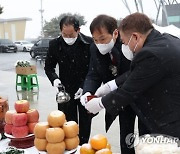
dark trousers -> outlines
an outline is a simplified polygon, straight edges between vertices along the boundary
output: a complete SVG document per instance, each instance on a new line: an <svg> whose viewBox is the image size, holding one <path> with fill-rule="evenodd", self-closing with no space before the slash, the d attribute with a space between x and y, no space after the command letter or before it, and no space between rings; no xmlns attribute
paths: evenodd
<svg viewBox="0 0 180 154"><path fill-rule="evenodd" d="M139 132L139 136L142 136L146 134L150 134L151 133L146 126L141 120L141 119L138 118L138 126Z"/></svg>
<svg viewBox="0 0 180 154"><path fill-rule="evenodd" d="M120 111L119 116L120 132L120 142L121 150L121 154L135 154L135 151L133 146L129 145L126 143L132 144L127 140L130 138L125 138L134 133L134 127L135 119L136 115L130 106L128 106L122 111Z"/></svg>
<svg viewBox="0 0 180 154"><path fill-rule="evenodd" d="M135 132L134 134L134 127L136 115L133 109L129 106L127 106L124 110L119 113L119 117L120 131L120 138L121 150L121 154L135 154L134 145L134 139L136 139L131 137L134 137L139 134L135 134L137 133ZM138 121L138 129L139 133L140 136L145 134L149 134L150 132L144 124L139 118Z"/></svg>
<svg viewBox="0 0 180 154"><path fill-rule="evenodd" d="M66 120L69 121L76 121L78 123L79 127L79 133L80 145L82 145L84 143L88 143L89 137L90 137L91 127L91 122L92 116L87 111L81 104L79 100L75 100L71 98L72 99L68 102L63 104L58 104L58 110L60 110L64 112L66 116Z"/></svg>

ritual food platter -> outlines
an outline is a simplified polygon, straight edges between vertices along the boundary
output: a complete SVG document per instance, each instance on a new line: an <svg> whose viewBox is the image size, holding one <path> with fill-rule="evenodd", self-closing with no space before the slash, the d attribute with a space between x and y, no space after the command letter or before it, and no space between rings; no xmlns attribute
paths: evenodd
<svg viewBox="0 0 180 154"><path fill-rule="evenodd" d="M29 148L34 146L34 138L35 138L34 134L29 134L26 136L22 138L17 138L9 134L5 133L4 134L5 136L10 139L9 146L13 146L17 148L24 149ZM78 147L74 149L68 151L67 149L64 153L65 154L75 154L77 152L78 148ZM46 153L45 150L44 153Z"/></svg>
<svg viewBox="0 0 180 154"><path fill-rule="evenodd" d="M77 150L77 149L78 148L74 149L67 151L67 150L63 153L66 154L75 154Z"/></svg>
<svg viewBox="0 0 180 154"><path fill-rule="evenodd" d="M10 139L9 146L13 146L17 148L23 148L21 149L29 148L33 146L34 146L34 138L35 138L34 134L29 134L26 136L21 138L17 138L9 134L5 133L4 134L5 136Z"/></svg>

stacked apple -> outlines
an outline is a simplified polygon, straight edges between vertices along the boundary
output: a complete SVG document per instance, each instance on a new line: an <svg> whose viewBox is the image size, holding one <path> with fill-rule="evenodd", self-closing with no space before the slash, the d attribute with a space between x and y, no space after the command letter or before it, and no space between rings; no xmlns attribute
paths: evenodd
<svg viewBox="0 0 180 154"><path fill-rule="evenodd" d="M41 122L37 123L34 129L35 138L34 143L35 147L40 151L47 151L48 153L49 154L63 154L65 150L71 150L76 148L79 144L79 138L78 136L79 132L79 128L78 124L74 121L68 121L67 123L65 115L62 111L56 110L54 111L53 111L48 115L47 122Z"/></svg>
<svg viewBox="0 0 180 154"><path fill-rule="evenodd" d="M30 109L30 105L28 101L26 100L19 100L15 102L14 106L15 110L8 110L5 114L5 124L6 122L4 129L5 133L9 134L15 137L16 138L22 138L28 135L29 134L33 134L34 128L37 123L38 123L39 117L39 112L35 109Z"/></svg>

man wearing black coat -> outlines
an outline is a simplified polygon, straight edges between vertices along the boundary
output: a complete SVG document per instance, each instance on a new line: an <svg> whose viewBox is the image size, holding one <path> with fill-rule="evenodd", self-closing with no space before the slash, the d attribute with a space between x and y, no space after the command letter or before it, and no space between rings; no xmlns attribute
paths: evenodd
<svg viewBox="0 0 180 154"><path fill-rule="evenodd" d="M69 93L71 98L69 102L62 104L58 104L58 109L64 112L66 116L67 121L71 120L75 121L79 124L80 132L79 131L80 144L87 143L89 139L91 127L91 116L80 102L79 99L82 93L82 89L85 77L87 73L89 64L90 54L89 48L93 39L80 33L79 22L74 16L64 16L60 22L61 36L49 42L49 49L45 63L45 72L47 76L51 82L53 86L57 87L61 84L63 84L67 93ZM55 70L57 63L59 68L59 77L55 71Z"/></svg>
<svg viewBox="0 0 180 154"><path fill-rule="evenodd" d="M93 95L96 91L99 86L103 83L105 83L113 79L129 70L129 68L131 61L125 58L121 50L122 41L121 43L120 38L117 28L117 20L112 17L105 15L100 15L94 18L90 26L90 30L94 40L94 42L91 46L91 56L89 70L84 83L83 91L84 95L81 98L81 103L83 104L87 103L85 98L89 95ZM126 144L125 139L127 135L134 132L134 128L135 114L131 107L127 107L126 109L118 113L119 117L120 131L120 138L121 154L135 154L134 149L128 149ZM112 117L108 112L105 116L106 126L106 132L116 117L117 116ZM102 48L99 46L103 46Z"/></svg>
<svg viewBox="0 0 180 154"><path fill-rule="evenodd" d="M99 111L103 108L105 108L107 112L113 116L118 115L119 111L129 105L131 106L138 116L144 123L147 126L151 133L165 134L180 138L180 39L177 38L168 34L162 34L153 28L151 21L147 16L141 13L135 13L124 18L120 24L119 30L120 32L121 38L124 44L123 51L127 55L132 58L132 54L134 56L131 63L130 72L124 84L119 87L115 90L103 97L95 98L90 101L85 105L86 109L93 113L95 113ZM115 79L114 82L118 87L121 81L121 77ZM97 90L101 92L103 88ZM99 108L100 103L102 108Z"/></svg>

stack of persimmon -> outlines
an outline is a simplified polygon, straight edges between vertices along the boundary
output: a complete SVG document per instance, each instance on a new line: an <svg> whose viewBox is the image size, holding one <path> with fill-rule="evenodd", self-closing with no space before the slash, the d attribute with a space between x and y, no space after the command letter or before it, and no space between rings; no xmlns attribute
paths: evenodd
<svg viewBox="0 0 180 154"><path fill-rule="evenodd" d="M47 118L47 122L41 122L37 123L34 129L35 138L34 143L35 147L40 151L47 151L48 153L49 154L63 154L65 150L71 150L77 148L77 147L79 144L79 138L78 136L79 132L79 128L78 124L74 121L68 121L67 123L65 115L62 111L56 110L50 113Z"/></svg>
<svg viewBox="0 0 180 154"><path fill-rule="evenodd" d="M75 121L67 121L69 122L65 122L63 125L63 129L65 134L65 138L64 140L66 147L67 150L70 150L76 148L79 144L79 136L78 138L79 131L79 127Z"/></svg>
<svg viewBox="0 0 180 154"><path fill-rule="evenodd" d="M111 146L108 141L107 137L101 134L97 134L97 135L92 136L90 139L89 143L86 143L81 146L80 150L80 154L112 154L111 147Z"/></svg>
<svg viewBox="0 0 180 154"><path fill-rule="evenodd" d="M5 133L9 134L15 137L16 138L21 138L25 137L29 134L33 134L34 128L37 123L39 119L39 112L35 109L30 109L30 105L28 101L26 100L19 100L15 102L14 106L15 110L8 110L5 114L5 125L4 129Z"/></svg>
<svg viewBox="0 0 180 154"><path fill-rule="evenodd" d="M48 122L39 122L35 125L34 132L35 138L34 140L34 144L36 148L40 151L42 151L46 150L47 143L46 136L46 130L47 128L48 130L49 126Z"/></svg>

